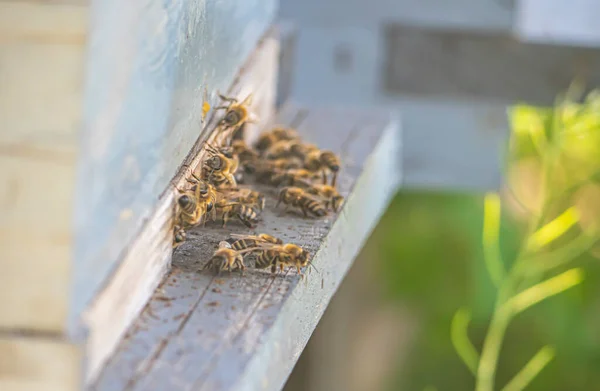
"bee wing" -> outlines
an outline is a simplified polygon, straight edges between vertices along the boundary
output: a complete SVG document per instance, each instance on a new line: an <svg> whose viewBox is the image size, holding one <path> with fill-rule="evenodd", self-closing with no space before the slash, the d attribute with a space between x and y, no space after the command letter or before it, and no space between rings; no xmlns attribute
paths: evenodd
<svg viewBox="0 0 600 391"><path fill-rule="evenodd" d="M294 181L295 184L297 184L297 187L301 187L306 188L310 187L314 184L312 182L306 179L300 178L295 178Z"/></svg>
<svg viewBox="0 0 600 391"><path fill-rule="evenodd" d="M211 142L205 141L204 144L207 151L208 152L212 154L217 154L219 153L217 148L210 143Z"/></svg>
<svg viewBox="0 0 600 391"><path fill-rule="evenodd" d="M229 235L233 238L242 239L253 239L257 240L258 238L258 236L252 235L238 234L232 233Z"/></svg>
<svg viewBox="0 0 600 391"><path fill-rule="evenodd" d="M256 248L265 249L269 249L278 248L282 246L277 244L266 242L259 242L256 244Z"/></svg>

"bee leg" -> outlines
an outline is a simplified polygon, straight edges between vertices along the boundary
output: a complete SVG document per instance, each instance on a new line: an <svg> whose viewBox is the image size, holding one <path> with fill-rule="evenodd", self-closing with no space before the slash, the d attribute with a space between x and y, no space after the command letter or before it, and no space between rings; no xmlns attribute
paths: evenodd
<svg viewBox="0 0 600 391"><path fill-rule="evenodd" d="M223 219L222 228L225 228L226 224L229 219L229 214L225 212L223 215Z"/></svg>
<svg viewBox="0 0 600 391"><path fill-rule="evenodd" d="M305 218L309 217L308 216L308 215L307 211L305 207L301 207L301 209Z"/></svg>
<svg viewBox="0 0 600 391"><path fill-rule="evenodd" d="M227 182L233 187L237 187L237 183L235 178L233 174L227 174L226 177Z"/></svg>
<svg viewBox="0 0 600 391"><path fill-rule="evenodd" d="M327 178L326 171L324 170L322 170L322 175L323 185L326 185L327 183Z"/></svg>
<svg viewBox="0 0 600 391"><path fill-rule="evenodd" d="M244 275L246 267L243 261L243 258L240 254L238 262L239 263L239 267L241 270L242 275Z"/></svg>
<svg viewBox="0 0 600 391"><path fill-rule="evenodd" d="M217 92L218 95L221 100L229 102L237 102L237 98L228 97L224 95L219 92Z"/></svg>
<svg viewBox="0 0 600 391"><path fill-rule="evenodd" d="M277 268L276 264L273 264L271 267L271 272L272 274L276 274L277 272Z"/></svg>
<svg viewBox="0 0 600 391"><path fill-rule="evenodd" d="M201 177L200 179L192 170L191 175L194 179L196 182L197 183L203 182L202 181ZM187 178L188 180L190 179L188 178Z"/></svg>
<svg viewBox="0 0 600 391"><path fill-rule="evenodd" d="M337 172L333 172L332 175L332 177L331 186L335 187L336 186L337 178Z"/></svg>

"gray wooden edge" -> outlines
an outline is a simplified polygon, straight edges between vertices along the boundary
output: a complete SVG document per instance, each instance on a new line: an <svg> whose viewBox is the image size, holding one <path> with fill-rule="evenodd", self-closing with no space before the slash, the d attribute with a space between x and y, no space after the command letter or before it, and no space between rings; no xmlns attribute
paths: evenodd
<svg viewBox="0 0 600 391"><path fill-rule="evenodd" d="M284 215L275 209L274 189L257 187L270 195L261 225L252 231L233 221L224 230L215 222L189 232L187 241L173 254L173 267L140 316L130 329L97 381L91 388L98 391L205 390L277 390L281 388L335 291L399 185L401 178L398 168L401 140L399 123L386 114L336 108L303 109L287 104L281 111L280 122L288 123L303 110L306 116L299 128L305 140L341 154L343 165L338 182L340 191L348 198L340 214L322 219L305 219L293 214ZM236 273L217 276L199 270L210 257L219 242L233 233L270 233L286 241L301 245L313 254L313 262L320 272L311 271L303 281L293 270L273 278L268 272L250 269L243 275Z"/></svg>

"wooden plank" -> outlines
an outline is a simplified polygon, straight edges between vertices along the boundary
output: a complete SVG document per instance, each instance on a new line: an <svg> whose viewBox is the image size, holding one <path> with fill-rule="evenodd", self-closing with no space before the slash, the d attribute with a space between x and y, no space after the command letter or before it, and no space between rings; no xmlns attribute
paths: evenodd
<svg viewBox="0 0 600 391"><path fill-rule="evenodd" d="M174 208L174 187L184 188L186 183L185 174L190 175L184 170L177 174L174 182L160 199L157 208L126 252L122 262L100 294L85 312L83 319L89 335L87 354L87 382L94 378L123 335L127 328L137 316L147 302L168 268L172 252L172 220ZM260 120L259 124L248 126L247 131L251 134L256 132L256 126L264 126L273 116L279 48L278 42L274 36L268 36L261 43L244 66L230 92L233 96L244 97L250 92L254 92L254 102L252 109ZM198 153L208 134L204 133L196 143L187 161L191 168L196 167L201 157ZM123 218L132 218L126 214Z"/></svg>
<svg viewBox="0 0 600 391"><path fill-rule="evenodd" d="M490 103L474 100L459 101L446 99L433 99L410 97L400 97L385 101L386 107L394 108L402 114L403 142L404 147L402 172L404 177L403 188L414 190L441 191L473 191L478 192L499 190L502 184L503 163L509 135L509 126L506 112L508 103Z"/></svg>
<svg viewBox="0 0 600 391"><path fill-rule="evenodd" d="M128 247L157 208L158 201L204 127L201 121L201 109L206 88L211 105L217 104L217 90L224 92L231 86L240 68L271 24L277 0L206 0L123 2L119 0L92 2L90 16L91 31L86 73L85 108L75 211L76 247L68 330L73 337L81 337L83 333L79 317L106 285L117 269Z"/></svg>
<svg viewBox="0 0 600 391"><path fill-rule="evenodd" d="M599 48L600 44L600 27L597 21L600 17L600 4L595 0L572 0L568 2L557 0L517 0L514 30L520 40L526 41L550 44L558 44Z"/></svg>
<svg viewBox="0 0 600 391"><path fill-rule="evenodd" d="M80 390L81 380L80 376L81 352L78 346L55 340L20 336L14 335L7 338L4 334L0 339L0 390L7 391L75 391Z"/></svg>
<svg viewBox="0 0 600 391"><path fill-rule="evenodd" d="M298 32L296 27L293 23L284 21L278 21L278 29L280 45L279 68L277 86L277 94L276 105L279 107L290 100L294 78L297 46L296 45Z"/></svg>
<svg viewBox="0 0 600 391"><path fill-rule="evenodd" d="M0 300L0 329L22 329L45 333L57 333L65 330L67 321L70 268L72 259L73 241L72 228L75 179L82 104L82 87L87 29L87 5L4 1L0 5L0 269L0 285L7 295L19 300Z"/></svg>
<svg viewBox="0 0 600 391"><path fill-rule="evenodd" d="M344 208L338 215L320 220L307 220L289 215L284 216L274 210L275 198L268 198L262 224L256 231L269 233L301 245L313 254L313 261L320 273L312 272L304 282L294 272L274 278L265 272L250 270L243 276L237 274L217 276L197 271L213 252L216 244L231 232L248 233L252 231L232 224L226 229L211 227L190 231L186 242L174 253L173 268L148 305L129 331L93 388L98 391L141 390L276 390L281 388L330 299L400 182L398 164L400 143L398 126L387 114L323 107L316 110L309 110L299 129L306 140L341 154L343 166L339 180L340 190L347 198ZM299 114L299 108L287 105L278 122L287 122Z"/></svg>
<svg viewBox="0 0 600 391"><path fill-rule="evenodd" d="M588 48L522 43L507 34L479 33L445 30L433 30L390 24L385 29L384 89L387 94L410 94L421 97L464 99L486 99L491 102L498 101L527 101L533 103L552 104L556 96L566 90L575 77L579 77L590 88L600 83L600 51Z"/></svg>
<svg viewBox="0 0 600 391"><path fill-rule="evenodd" d="M326 8L320 0L282 0L280 13L283 18L297 22L302 29L306 27L323 27L331 29L354 27L376 29L384 23L392 22L415 26L438 28L453 28L462 30L479 31L511 31L513 15L513 0L429 0L425 1L403 0L373 0L369 1L359 0L328 0Z"/></svg>

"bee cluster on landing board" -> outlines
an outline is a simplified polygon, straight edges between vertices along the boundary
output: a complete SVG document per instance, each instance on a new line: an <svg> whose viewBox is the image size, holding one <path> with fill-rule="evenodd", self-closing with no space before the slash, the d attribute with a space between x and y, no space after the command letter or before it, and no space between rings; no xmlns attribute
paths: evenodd
<svg viewBox="0 0 600 391"><path fill-rule="evenodd" d="M173 248L179 247L186 239L186 231L193 227L206 225L207 221L221 221L224 228L229 221L236 221L250 228L255 228L261 221L261 214L265 207L266 195L244 184L251 178L258 183L277 188L277 200L276 207L285 206L285 212L291 208L304 218L319 218L339 211L344 201L336 188L336 181L340 168L340 159L333 152L319 149L316 145L303 142L295 129L277 126L262 133L254 145L250 146L245 141L244 134L245 124L257 122L251 111L252 93L242 101L218 94L224 104L215 109L225 111L217 124L212 141L203 143L203 160L187 179L188 185L185 189L178 189L173 231ZM245 270L248 261L252 258L252 267L259 269L270 269L273 274L288 267L294 267L301 276L303 267L311 266L309 253L301 247L267 234L249 235L231 234L230 238L219 243L218 247L204 268L224 271ZM203 117L207 110L203 105Z"/></svg>

